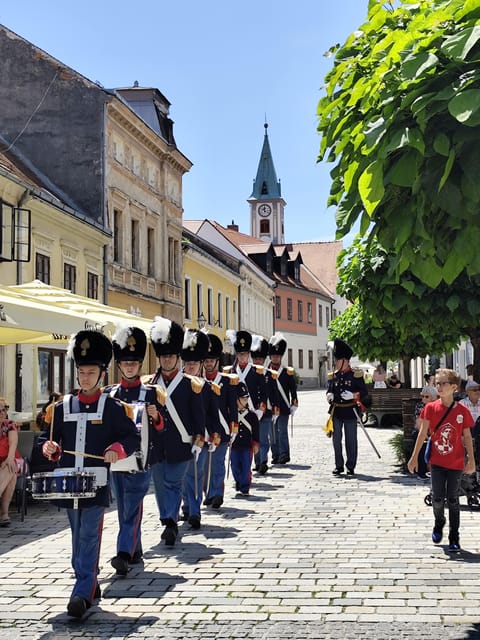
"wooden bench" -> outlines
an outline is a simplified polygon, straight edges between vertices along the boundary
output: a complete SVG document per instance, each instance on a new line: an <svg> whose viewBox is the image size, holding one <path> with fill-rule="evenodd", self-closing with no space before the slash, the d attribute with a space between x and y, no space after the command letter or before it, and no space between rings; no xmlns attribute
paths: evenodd
<svg viewBox="0 0 480 640"><path fill-rule="evenodd" d="M411 399L417 399L420 401L421 388L402 388L398 389L392 388L384 389L370 389L369 394L371 405L366 407L366 413L364 423L373 425L375 423L381 427L402 426L403 422L402 417L402 404L404 400Z"/></svg>

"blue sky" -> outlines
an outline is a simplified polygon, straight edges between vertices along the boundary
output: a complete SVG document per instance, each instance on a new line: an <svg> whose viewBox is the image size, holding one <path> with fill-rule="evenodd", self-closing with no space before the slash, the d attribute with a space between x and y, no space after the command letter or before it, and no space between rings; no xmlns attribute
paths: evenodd
<svg viewBox="0 0 480 640"><path fill-rule="evenodd" d="M368 0L298 0L292 4L270 0L218 0L166 2L159 0L139 0L135 3L112 0L87 0L77 3L60 0L17 0L0 6L0 22L82 74L108 88L131 86L137 80L141 86L156 86L171 103L170 115L175 122L174 132L178 148L194 163L192 169L184 178L184 217L190 219L212 218L225 225L234 220L243 232L250 233L248 199L250 195L263 141L265 116L269 125L268 133L276 170L287 205L285 212L285 233L287 241L333 240L335 233L334 212L326 207L330 183L329 172L331 165L315 163L320 142L316 129L316 107L322 92L323 79L333 62L322 54L334 43L342 43L366 18Z"/></svg>

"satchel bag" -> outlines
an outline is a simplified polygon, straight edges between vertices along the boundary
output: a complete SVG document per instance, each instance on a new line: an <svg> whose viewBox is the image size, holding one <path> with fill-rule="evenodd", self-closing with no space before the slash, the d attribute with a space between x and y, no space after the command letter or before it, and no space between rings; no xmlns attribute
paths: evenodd
<svg viewBox="0 0 480 640"><path fill-rule="evenodd" d="M445 419L455 403L455 400L454 400L435 427L428 438L424 454L424 460L427 465L430 461L431 456L432 438L434 434L438 428Z"/></svg>

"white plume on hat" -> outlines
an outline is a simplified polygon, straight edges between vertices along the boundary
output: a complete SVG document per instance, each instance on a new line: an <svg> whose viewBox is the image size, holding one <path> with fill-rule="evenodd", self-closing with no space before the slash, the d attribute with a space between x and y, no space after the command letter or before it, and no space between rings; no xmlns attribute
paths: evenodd
<svg viewBox="0 0 480 640"><path fill-rule="evenodd" d="M269 343L274 346L278 344L281 340L285 340L283 333L277 332L270 338Z"/></svg>
<svg viewBox="0 0 480 640"><path fill-rule="evenodd" d="M253 352L259 351L261 349L261 345L263 338L263 337L257 334L253 334L252 337L252 342L250 350Z"/></svg>
<svg viewBox="0 0 480 640"><path fill-rule="evenodd" d="M229 329L227 330L226 331L226 337L230 342L232 346L234 345L236 341L237 331L233 329Z"/></svg>
<svg viewBox="0 0 480 640"><path fill-rule="evenodd" d="M170 332L171 326L171 320L168 319L161 316L155 316L154 321L152 325L150 334L151 336L151 340L154 342L167 343Z"/></svg>
<svg viewBox="0 0 480 640"><path fill-rule="evenodd" d="M74 351L76 334L71 334L68 344L66 354L67 360L73 360L74 358Z"/></svg>
<svg viewBox="0 0 480 640"><path fill-rule="evenodd" d="M182 349L188 349L192 347L195 347L197 343L197 335L196 331L191 330L187 330L184 334Z"/></svg>
<svg viewBox="0 0 480 640"><path fill-rule="evenodd" d="M127 346L127 342L132 333L132 330L130 326L124 324L120 324L116 326L114 335L112 337L112 341L114 341L118 344L121 349L123 349Z"/></svg>

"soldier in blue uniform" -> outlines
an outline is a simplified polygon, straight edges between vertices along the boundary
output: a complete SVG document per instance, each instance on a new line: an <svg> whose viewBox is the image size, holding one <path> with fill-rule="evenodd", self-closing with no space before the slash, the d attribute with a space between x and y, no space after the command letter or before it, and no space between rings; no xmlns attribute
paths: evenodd
<svg viewBox="0 0 480 640"><path fill-rule="evenodd" d="M224 496L225 464L226 455L232 434L238 430L238 415L236 386L239 381L237 374L220 373L220 362L223 350L223 344L219 337L208 332L207 337L209 341L208 353L204 361L204 376L208 384L214 389L218 396L220 425L218 437L210 436L209 441L209 451L207 461L207 471L205 481L205 499L203 504L218 510L223 503ZM209 425L207 416L207 429L211 431Z"/></svg>
<svg viewBox="0 0 480 640"><path fill-rule="evenodd" d="M140 328L124 326L117 328L112 340L114 358L121 375L121 383L104 388L106 392L132 406L136 425L141 437L141 447L130 457L111 465L111 485L116 499L119 528L117 539L117 554L112 558L111 563L118 575L127 576L129 564L138 564L142 558L141 526L143 511L143 500L148 490L150 482L150 465L156 462L154 449L149 446L155 436L155 432L163 429L162 403L166 400L158 387L144 384L140 377L141 370L147 347L146 335Z"/></svg>
<svg viewBox="0 0 480 640"><path fill-rule="evenodd" d="M165 527L161 537L167 546L173 546L178 535L178 523L184 477L190 461L194 455L198 456L205 440L205 414L201 393L203 385L198 380L186 377L180 367L180 354L183 346L184 334L183 328L177 323L159 316L155 318L151 331L151 341L159 360L159 367L150 382L159 385L166 394L164 417L165 429L157 433L154 446L158 461L151 467L152 477L161 520Z"/></svg>
<svg viewBox="0 0 480 640"><path fill-rule="evenodd" d="M54 501L58 506L66 508L72 534L72 564L75 574L75 584L66 612L72 617L81 618L100 593L97 577L105 507L109 506L108 466L132 454L138 448L140 439L131 416L131 408L101 390L104 376L112 355L111 341L99 331L80 331L71 340L68 351L69 356L73 356L76 365L79 391L76 396L68 394L59 402L47 409L45 423L51 427L39 437L39 444L45 457L58 462L60 468L74 472L83 470L95 473L97 489L94 497L65 499Z"/></svg>
<svg viewBox="0 0 480 640"><path fill-rule="evenodd" d="M226 335L232 344L236 354L236 359L232 366L224 367L224 372L237 374L240 382L245 382L249 393L249 409L255 412L259 421L263 418L267 408L267 386L263 370L263 367L256 367L250 361L250 351L252 343L252 335L246 331L227 330Z"/></svg>
<svg viewBox="0 0 480 640"><path fill-rule="evenodd" d="M272 432L272 462L282 464L290 463L290 449L288 429L288 423L290 416L294 415L298 407L297 387L294 368L289 366L285 367L282 364L282 359L286 351L287 343L282 333L277 333L269 339L269 350L270 362L269 367L275 380L278 396L279 412L278 417L274 420Z"/></svg>
<svg viewBox="0 0 480 640"><path fill-rule="evenodd" d="M205 443L196 443L202 448L188 466L184 481L183 497L184 501L183 507L184 517L193 529L199 529L201 525L201 506L207 460L211 466L211 460L210 456L220 438L219 406L218 399L219 388L208 384L201 375L204 360L208 352L209 340L205 332L189 329L185 334L181 355L184 365L184 374L203 384L201 393L205 412Z"/></svg>
<svg viewBox="0 0 480 640"><path fill-rule="evenodd" d="M259 421L259 451L255 455L255 468L262 476L268 471L268 454L270 447L270 439L273 423L272 418L278 416L278 394L277 385L270 370L264 365L269 352L269 344L267 340L261 336L254 334L252 337L252 342L250 353L253 364L258 372L262 371L265 378L267 397L267 405L264 413L262 417Z"/></svg>
<svg viewBox="0 0 480 640"><path fill-rule="evenodd" d="M329 377L327 392L327 400L330 404L329 412L333 414L333 434L332 438L335 458L335 468L332 473L338 476L344 472L344 459L342 451L342 440L343 428L345 431L346 466L348 475L353 475L356 467L358 447L357 438L357 417L359 409L359 403L363 403L367 395L367 391L362 371L353 371L349 364L353 351L350 346L340 339L335 339L333 343L333 356L335 363L335 370Z"/></svg>
<svg viewBox="0 0 480 640"><path fill-rule="evenodd" d="M236 386L238 413L239 417L238 432L232 441L231 464L232 474L235 480L237 492L248 498L251 485L251 468L253 455L258 451L259 429L259 424L257 414L249 409L250 396L246 384L241 382Z"/></svg>

